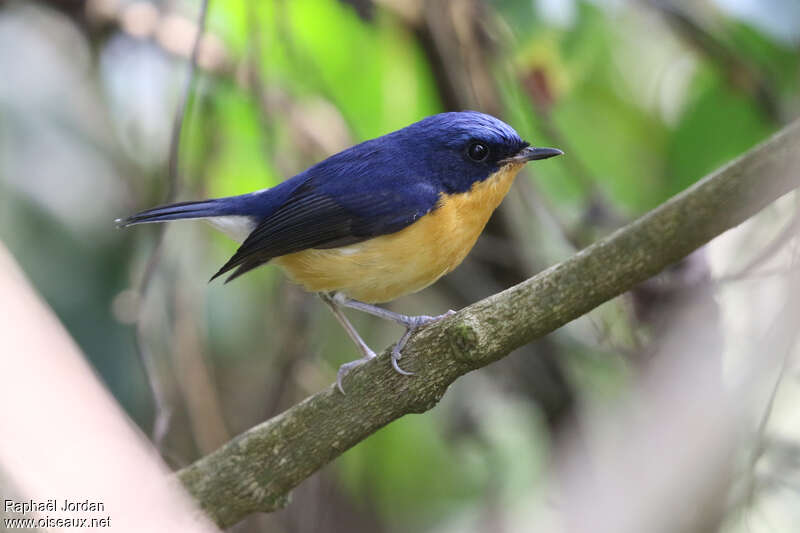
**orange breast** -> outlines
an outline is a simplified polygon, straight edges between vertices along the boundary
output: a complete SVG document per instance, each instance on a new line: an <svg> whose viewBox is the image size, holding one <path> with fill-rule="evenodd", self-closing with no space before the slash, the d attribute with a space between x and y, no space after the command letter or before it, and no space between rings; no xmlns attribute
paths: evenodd
<svg viewBox="0 0 800 533"><path fill-rule="evenodd" d="M485 180L477 183L467 192L453 195L442 195L438 208L397 233L377 237L354 245L330 249L311 249L275 258L273 262L283 268L291 279L313 292L340 291L352 298L369 303L385 302L425 288L459 265L474 245L492 213L504 198L521 166L509 164Z"/></svg>

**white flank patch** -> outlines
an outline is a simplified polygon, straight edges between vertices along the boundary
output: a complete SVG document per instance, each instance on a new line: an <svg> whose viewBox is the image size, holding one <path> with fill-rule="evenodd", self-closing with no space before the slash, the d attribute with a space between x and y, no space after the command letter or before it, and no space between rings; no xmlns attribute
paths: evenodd
<svg viewBox="0 0 800 533"><path fill-rule="evenodd" d="M357 253L361 251L361 247L359 246L350 246L346 247L341 247L336 249L340 254L345 255L352 255Z"/></svg>
<svg viewBox="0 0 800 533"><path fill-rule="evenodd" d="M243 242L250 233L255 229L256 225L253 219L247 216L222 216L205 218L205 220L215 228L221 231L238 242Z"/></svg>

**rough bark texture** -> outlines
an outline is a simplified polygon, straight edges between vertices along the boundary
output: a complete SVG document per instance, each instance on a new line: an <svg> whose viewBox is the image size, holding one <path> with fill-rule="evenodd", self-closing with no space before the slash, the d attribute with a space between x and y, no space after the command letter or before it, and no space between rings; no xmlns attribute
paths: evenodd
<svg viewBox="0 0 800 533"><path fill-rule="evenodd" d="M413 337L404 350L403 368L416 373L412 378L393 372L386 353L352 372L344 381L347 394L342 396L333 386L312 396L279 415L251 429L178 473L180 479L210 517L225 528L255 511L273 511L287 504L289 491L328 462L390 422L406 414L424 412L436 405L452 382L460 376L502 358L520 346L546 334L579 317L667 267L730 228L734 227L800 184L800 122L795 122L766 142L701 181L644 216L570 258L509 289L478 302L444 320L426 327Z"/></svg>

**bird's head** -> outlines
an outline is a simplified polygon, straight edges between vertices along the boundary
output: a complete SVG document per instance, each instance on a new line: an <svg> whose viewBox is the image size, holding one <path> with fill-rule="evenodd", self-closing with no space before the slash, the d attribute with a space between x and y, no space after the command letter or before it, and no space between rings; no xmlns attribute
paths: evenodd
<svg viewBox="0 0 800 533"><path fill-rule="evenodd" d="M402 150L409 165L414 171L435 177L444 189L452 193L465 192L476 182L485 180L506 166L520 167L529 161L553 157L564 153L558 149L531 147L528 142L523 141L514 129L507 124L489 115L473 111L443 113L431 116L400 130L389 136Z"/></svg>

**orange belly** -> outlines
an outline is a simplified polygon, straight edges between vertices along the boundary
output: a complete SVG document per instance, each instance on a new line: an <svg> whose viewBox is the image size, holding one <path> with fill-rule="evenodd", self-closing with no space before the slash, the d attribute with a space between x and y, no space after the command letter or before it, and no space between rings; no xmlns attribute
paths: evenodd
<svg viewBox="0 0 800 533"><path fill-rule="evenodd" d="M463 260L474 245L493 212L505 196L521 166L509 164L485 180L474 184L468 192L442 196L437 208L402 230L349 246L329 249L311 249L275 258L273 262L283 268L292 280L302 285L306 290L316 292L339 291L354 299L370 303L387 302L400 296L421 290L456 268Z"/></svg>

